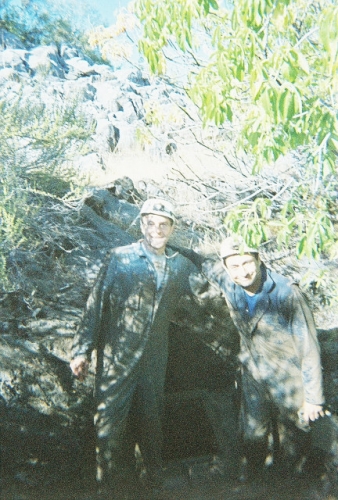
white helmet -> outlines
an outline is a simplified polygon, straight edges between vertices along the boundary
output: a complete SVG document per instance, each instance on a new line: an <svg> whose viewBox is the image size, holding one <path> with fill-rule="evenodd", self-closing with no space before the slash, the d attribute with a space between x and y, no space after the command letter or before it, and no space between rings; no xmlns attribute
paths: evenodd
<svg viewBox="0 0 338 500"><path fill-rule="evenodd" d="M251 253L258 253L258 248L250 248L245 242L242 238L235 236L230 236L225 239L221 244L220 249L220 255L222 259L224 259L233 255L237 255Z"/></svg>
<svg viewBox="0 0 338 500"><path fill-rule="evenodd" d="M160 198L152 198L147 200L146 200L142 206L140 211L140 215L152 214L159 215L166 217L170 219L175 222L174 207L171 202Z"/></svg>

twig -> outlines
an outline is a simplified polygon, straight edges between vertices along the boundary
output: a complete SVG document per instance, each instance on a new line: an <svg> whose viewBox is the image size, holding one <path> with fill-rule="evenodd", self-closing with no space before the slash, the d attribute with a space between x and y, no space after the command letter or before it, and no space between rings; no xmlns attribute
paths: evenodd
<svg viewBox="0 0 338 500"><path fill-rule="evenodd" d="M293 182L293 179L291 179L276 195L272 197L271 201L274 201L284 193L289 187Z"/></svg>
<svg viewBox="0 0 338 500"><path fill-rule="evenodd" d="M249 200L263 191L263 188L260 188L259 190L246 197L235 202L223 208L219 209L215 209L204 211L202 212L204 213L221 212L225 212L238 205L244 202Z"/></svg>

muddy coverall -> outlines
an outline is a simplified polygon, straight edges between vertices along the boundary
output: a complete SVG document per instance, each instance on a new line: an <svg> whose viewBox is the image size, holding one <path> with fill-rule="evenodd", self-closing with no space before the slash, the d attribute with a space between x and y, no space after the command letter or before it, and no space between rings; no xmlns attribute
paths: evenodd
<svg viewBox="0 0 338 500"><path fill-rule="evenodd" d="M178 308L182 295L190 293L189 276L196 269L188 259L168 249L166 251L166 264L162 285L157 289L155 269L146 255L140 242L117 248L112 251L107 264L102 267L92 291L88 299L83 318L74 339L72 357L84 355L89 358L94 349L97 353L97 361L95 383L95 394L97 405L95 420L97 435L97 481L106 481L121 473L126 462L124 440L128 415L133 405L136 409L138 428L137 439L148 474L156 476L161 468L161 451L162 441L161 418L163 406L163 396L168 353L168 330L170 321Z"/></svg>
<svg viewBox="0 0 338 500"><path fill-rule="evenodd" d="M268 434L272 431L271 424L273 417L300 427L298 413L305 401L319 405L324 402L320 353L314 320L304 297L298 287L287 278L268 269L262 264L263 287L257 295L255 308L252 314L249 313L248 303L244 289L231 280L221 261L215 262L190 253L190 257L203 273L209 282L215 286L225 298L230 313L241 339L239 357L242 367L242 429L244 441L254 454L260 455L264 460ZM195 289L196 295L200 292Z"/></svg>

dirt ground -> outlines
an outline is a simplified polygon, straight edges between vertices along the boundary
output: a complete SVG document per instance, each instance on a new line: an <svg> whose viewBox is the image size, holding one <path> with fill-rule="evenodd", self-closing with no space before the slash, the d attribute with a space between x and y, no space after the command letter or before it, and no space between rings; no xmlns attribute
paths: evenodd
<svg viewBox="0 0 338 500"><path fill-rule="evenodd" d="M308 478L296 478L292 479L279 476L268 476L264 482L255 482L248 484L243 484L237 481L226 480L212 464L212 457L200 457L199 459L185 460L167 464L166 470L165 493L165 500L334 500L338 499L337 492L332 490L325 478L320 483ZM61 477L58 483L41 487L31 487L18 484L7 485L2 489L1 500L96 500L95 491L95 483L89 478L81 482L63 483ZM113 492L106 500L116 500ZM137 496L133 496L133 500L137 500Z"/></svg>

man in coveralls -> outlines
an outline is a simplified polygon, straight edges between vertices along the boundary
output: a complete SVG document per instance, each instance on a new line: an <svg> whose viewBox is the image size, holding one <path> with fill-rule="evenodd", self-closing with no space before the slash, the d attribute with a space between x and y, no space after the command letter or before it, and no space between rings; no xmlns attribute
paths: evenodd
<svg viewBox="0 0 338 500"><path fill-rule="evenodd" d="M171 203L163 199L147 199L140 211L143 239L135 243L113 249L106 264L102 267L88 300L82 320L74 339L71 368L75 376L83 380L87 375L91 352L97 350L95 393L97 408L94 420L97 434L97 480L107 498L118 498L123 484L130 482L130 465L134 461L135 441L139 444L150 488L147 498L150 498L150 491L160 490L162 483L162 466L161 453L162 439L161 418L163 407L163 396L168 354L168 330L170 321L178 307L182 295L190 293L189 277L196 269L189 259L165 247L174 229L174 209ZM134 415L133 430L137 429L137 434L128 449L126 437L130 414Z"/></svg>
<svg viewBox="0 0 338 500"><path fill-rule="evenodd" d="M221 243L220 254L221 259L217 261L201 256L190 250L180 249L183 254L191 258L209 282L224 296L231 316L241 338L239 358L242 369L242 390L241 429L243 440L243 454L246 458L245 480L253 480L262 475L268 450L268 437L272 434L274 421L284 426L284 434L293 436L292 448L286 452L281 441L279 450L274 459L292 472L300 455L309 444L311 423L325 415L320 351L313 317L304 297L296 284L289 279L268 269L261 261L257 249L248 247L244 242L234 237L228 237ZM312 463L314 472L327 454L321 450L321 442L312 443ZM196 289L196 294L206 295L204 284L200 282L200 291Z"/></svg>

